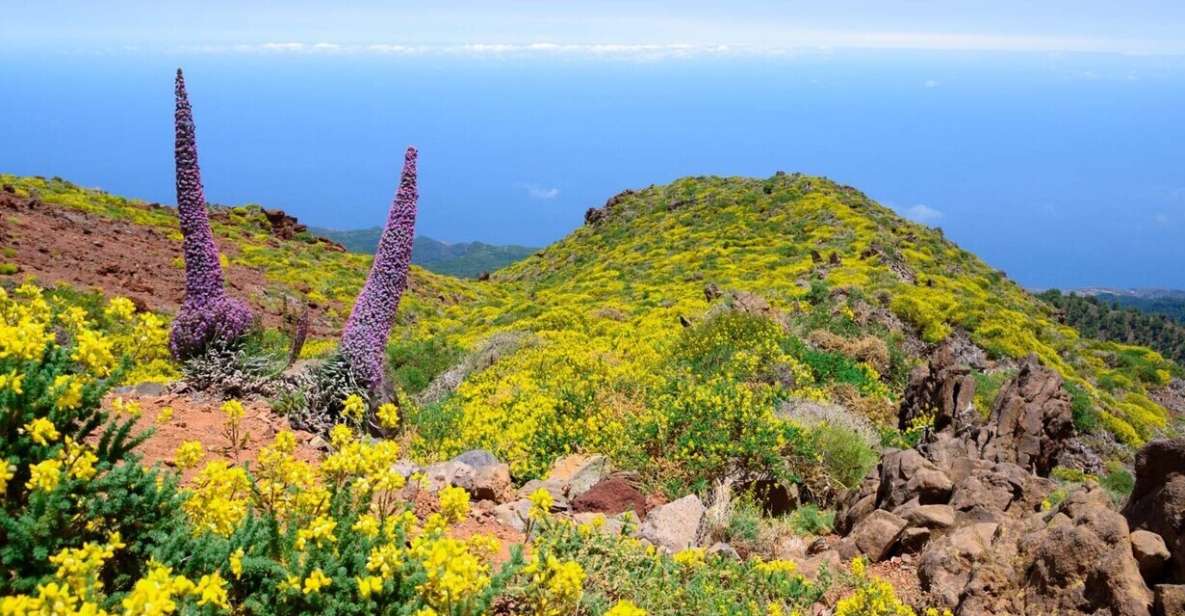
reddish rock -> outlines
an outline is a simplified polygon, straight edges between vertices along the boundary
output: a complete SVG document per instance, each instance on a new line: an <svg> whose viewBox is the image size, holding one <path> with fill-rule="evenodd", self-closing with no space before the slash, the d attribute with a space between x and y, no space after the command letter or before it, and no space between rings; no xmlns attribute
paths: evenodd
<svg viewBox="0 0 1185 616"><path fill-rule="evenodd" d="M628 510L633 512L641 519L648 511L646 497L635 487L626 480L616 477L610 477L599 482L572 501L572 507L575 512L598 512L612 515Z"/></svg>

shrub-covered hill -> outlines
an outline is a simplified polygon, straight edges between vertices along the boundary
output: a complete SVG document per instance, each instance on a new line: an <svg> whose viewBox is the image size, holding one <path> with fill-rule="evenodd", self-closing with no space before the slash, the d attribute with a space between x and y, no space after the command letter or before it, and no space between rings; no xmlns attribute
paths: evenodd
<svg viewBox="0 0 1185 616"><path fill-rule="evenodd" d="M1080 429L1133 446L1172 426L1170 413L1151 398L1180 369L1146 348L1087 339L1057 322L1051 308L933 230L904 220L856 191L817 177L781 173L769 179L691 178L621 194L587 215L587 224L555 244L479 283L414 270L389 349L394 382L402 389L410 443L419 456L437 459L479 446L508 461L517 480L537 477L559 454L597 450L675 493L724 474L751 471L797 479L822 494L838 483L854 485L872 463L881 439L897 442L895 409L911 368L934 344L953 335L979 346L995 360L984 366L976 402L984 411L1018 359L1032 352L1066 378L1075 400L1075 418ZM364 278L371 258L342 252L254 206L217 209L211 221L230 265L231 291L278 315L285 296L303 298L323 311L319 337L306 346L306 357L331 353L339 324ZM13 197L153 231L180 256L174 211L78 187L63 181L2 176ZM5 260L22 269L0 279L53 274L52 268L29 267L41 239L27 237ZM29 209L5 213L0 232L17 235L38 216ZM831 414L830 401L852 410L842 421L812 422L801 409ZM255 288L233 289L238 268L263 280ZM176 299L149 306L168 314Z"/></svg>
<svg viewBox="0 0 1185 616"><path fill-rule="evenodd" d="M586 225L531 258L495 273L490 282L502 291L466 308L465 322L424 329L461 348L476 350L495 333L496 345L514 345L492 367L468 377L453 397L420 413L421 437L447 454L479 444L510 458L520 473L535 474L551 455L574 448L614 452L620 458L664 459L673 467L710 466L753 453L746 428L790 398L839 400L883 422L903 388L910 364L930 345L963 331L1006 371L1011 362L1033 352L1071 384L1079 428L1112 434L1125 444L1137 445L1170 425L1170 413L1149 398L1148 391L1168 383L1177 367L1146 348L1085 339L1057 322L1050 307L932 229L906 221L855 190L817 177L780 173L770 179L692 178L621 194L587 215ZM1000 380L983 374L985 396Z"/></svg>

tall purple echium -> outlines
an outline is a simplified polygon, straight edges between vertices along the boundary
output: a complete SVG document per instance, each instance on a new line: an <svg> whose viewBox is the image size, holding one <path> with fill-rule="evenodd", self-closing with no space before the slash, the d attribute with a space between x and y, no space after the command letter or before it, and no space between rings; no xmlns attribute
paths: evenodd
<svg viewBox="0 0 1185 616"><path fill-rule="evenodd" d="M185 297L173 324L169 347L176 358L184 359L200 353L213 342L232 342L242 337L253 324L253 316L247 305L226 295L218 252L209 222L199 168L194 123L182 72L179 68L176 75L175 146L176 187L179 222L183 237L183 249L186 274Z"/></svg>
<svg viewBox="0 0 1185 616"><path fill-rule="evenodd" d="M417 150L410 146L406 152L400 184L377 248L373 264L366 282L357 299L342 334L341 352L359 383L374 391L381 387L383 381L385 349L401 296L407 285L413 242L418 193L416 172Z"/></svg>

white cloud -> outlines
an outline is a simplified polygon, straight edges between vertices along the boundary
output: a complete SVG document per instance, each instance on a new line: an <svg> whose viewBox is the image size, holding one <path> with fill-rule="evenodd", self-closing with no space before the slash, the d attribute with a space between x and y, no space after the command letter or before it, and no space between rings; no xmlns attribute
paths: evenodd
<svg viewBox="0 0 1185 616"><path fill-rule="evenodd" d="M924 88L931 89L938 87L941 82L933 79L929 79L931 80L926 80L923 84Z"/></svg>
<svg viewBox="0 0 1185 616"><path fill-rule="evenodd" d="M1154 216L1155 222L1162 225L1170 223L1170 218L1166 214L1160 213Z"/></svg>
<svg viewBox="0 0 1185 616"><path fill-rule="evenodd" d="M560 189L556 187L547 187L531 183L527 183L520 186L525 189L529 198L540 200L551 200L556 198L560 193Z"/></svg>
<svg viewBox="0 0 1185 616"><path fill-rule="evenodd" d="M944 216L943 212L929 207L923 204L917 204L905 210L904 214L909 218L918 222L925 223L929 223L940 219Z"/></svg>

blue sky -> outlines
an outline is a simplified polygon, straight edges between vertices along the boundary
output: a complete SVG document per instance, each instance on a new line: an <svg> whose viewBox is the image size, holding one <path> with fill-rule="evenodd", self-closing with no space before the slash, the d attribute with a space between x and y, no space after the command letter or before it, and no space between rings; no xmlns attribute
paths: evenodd
<svg viewBox="0 0 1185 616"><path fill-rule="evenodd" d="M0 80L10 94L0 98L0 171L58 176L123 194L172 203L172 70L185 66L195 112L207 197L221 203L256 202L289 210L307 222L346 229L380 223L394 189L403 148L411 142L421 148L421 232L442 239L545 244L579 226L584 212L621 190L698 174L767 176L780 169L820 174L854 186L910 217L943 228L947 235L1028 286L1185 286L1185 116L1185 7L1170 2L916 2L594 2L351 3L347 10L312 2L78 2L4 3L0 11Z"/></svg>

